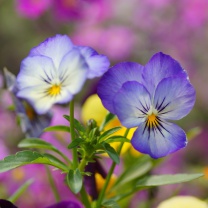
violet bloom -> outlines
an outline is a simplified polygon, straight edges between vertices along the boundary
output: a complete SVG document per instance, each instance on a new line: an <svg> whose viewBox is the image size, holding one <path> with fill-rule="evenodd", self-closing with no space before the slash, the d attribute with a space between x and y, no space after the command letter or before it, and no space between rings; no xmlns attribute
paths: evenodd
<svg viewBox="0 0 208 208"><path fill-rule="evenodd" d="M79 204L75 202L71 201L64 201L60 202L56 204L46 207L47 208L81 208L83 207Z"/></svg>
<svg viewBox="0 0 208 208"><path fill-rule="evenodd" d="M16 83L16 79L15 75L10 72L5 68L4 67L4 72L6 84L8 89L12 94L13 102L14 102L15 110L17 115L20 120L20 126L23 132L24 134L25 132L26 137L38 137L43 133L43 129L49 126L52 119L52 114L51 112L47 112L47 113L42 115L38 115L34 109L24 100L17 97L16 94L18 93L18 89Z"/></svg>
<svg viewBox="0 0 208 208"><path fill-rule="evenodd" d="M31 104L38 114L42 114L47 112L53 104L57 103L61 104L66 103L72 100L74 95L80 91L87 78L93 78L99 75L100 76L108 69L109 63L108 59L103 56L93 59L99 54L94 54L93 49L88 49L93 52L84 51L73 45L70 39L67 35L58 35L47 39L39 45L31 50L28 56L21 62L20 72L17 77L17 84L19 89L17 96L26 100ZM103 57L106 64L105 69L101 68L102 73L98 73L93 70L100 70L99 63L103 66Z"/></svg>
<svg viewBox="0 0 208 208"><path fill-rule="evenodd" d="M0 207L3 208L18 208L16 206L9 201L8 201L4 199L0 199Z"/></svg>
<svg viewBox="0 0 208 208"><path fill-rule="evenodd" d="M195 100L195 91L190 83L186 73L177 61L171 58L171 57L160 52L160 53L155 54L145 66L131 62L121 63L111 68L101 79L98 85L98 94L100 97L104 106L112 113L116 114L123 125L127 127L127 128L138 127L133 136L131 142L134 148L143 153L148 154L154 158L160 158L178 150L186 146L187 142L185 132L175 124L169 122L169 120L179 120L188 114L193 107Z"/></svg>

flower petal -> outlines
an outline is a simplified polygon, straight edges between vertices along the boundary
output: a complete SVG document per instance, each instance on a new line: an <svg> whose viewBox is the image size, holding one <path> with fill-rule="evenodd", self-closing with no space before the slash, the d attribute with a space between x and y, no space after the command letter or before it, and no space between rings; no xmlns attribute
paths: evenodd
<svg viewBox="0 0 208 208"><path fill-rule="evenodd" d="M112 113L116 113L114 111L113 103L113 99L118 90L120 89L125 82L130 81L136 81L141 82L142 78L141 76L143 68L143 66L139 64L131 62L124 62L126 63L122 63L118 64L111 68L106 72L98 83L97 92L102 101L103 105Z"/></svg>
<svg viewBox="0 0 208 208"><path fill-rule="evenodd" d="M186 78L176 77L170 77L162 80L158 85L155 92L154 101L153 100L155 108L158 110L159 115L161 118L177 120L182 118L188 114L190 112L194 105L195 101L195 91L193 87L190 83Z"/></svg>
<svg viewBox="0 0 208 208"><path fill-rule="evenodd" d="M21 128L24 133L25 133L26 137L33 137L37 138L43 133L43 129L49 126L51 122L52 118L52 113L50 112L47 113L42 115L39 115L34 112L34 117L32 118L28 117L28 115L27 114L19 113L17 111L18 117L20 117L21 122L20 123Z"/></svg>
<svg viewBox="0 0 208 208"><path fill-rule="evenodd" d="M60 202L59 202L50 206L46 207L47 208L81 208L82 206L78 203L74 201L62 201Z"/></svg>
<svg viewBox="0 0 208 208"><path fill-rule="evenodd" d="M61 82L64 89L68 90L71 94L75 94L79 92L87 78L88 68L88 66L78 50L76 49L74 49L64 56L61 62L60 66L58 70L59 78Z"/></svg>
<svg viewBox="0 0 208 208"><path fill-rule="evenodd" d="M117 92L114 98L114 102L113 102L115 114L117 115L122 124L128 128L134 127L139 125L140 123L145 121L146 119L146 113L149 111L151 103L150 95L146 89L143 85L135 81L130 81L123 84L121 89Z"/></svg>
<svg viewBox="0 0 208 208"><path fill-rule="evenodd" d="M8 70L5 66L4 68L4 75L6 83L7 89L12 92L17 90L15 86L16 84L16 78L14 74L13 74L9 71Z"/></svg>
<svg viewBox="0 0 208 208"><path fill-rule="evenodd" d="M89 67L89 69L88 73L87 78L91 79L96 77L100 77L101 76L107 71L110 64L110 63L107 57L103 55L100 55L94 50L90 47L86 47L80 46L78 47L77 47L86 60L87 63Z"/></svg>
<svg viewBox="0 0 208 208"><path fill-rule="evenodd" d="M58 103L66 103L73 99L73 95L67 89L63 89L59 95L55 96L51 96L47 94L48 87L47 89L45 85L40 85L38 86L30 87L22 89L22 90L17 93L17 96L26 100L29 102L38 114L44 114L49 111L53 104Z"/></svg>
<svg viewBox="0 0 208 208"><path fill-rule="evenodd" d="M154 92L158 84L162 79L173 76L180 76L187 77L187 75L184 69L182 68L178 62L168 55L164 54L161 52L155 54L145 66L143 72L144 83L143 83L152 96L154 95Z"/></svg>
<svg viewBox="0 0 208 208"><path fill-rule="evenodd" d="M16 206L9 201L2 199L0 199L0 207L5 208L3 207L10 208L18 208Z"/></svg>
<svg viewBox="0 0 208 208"><path fill-rule="evenodd" d="M142 123L135 132L131 141L132 144L135 149L142 153L148 154L153 158L157 159L158 158L163 157L180 149L186 146L187 142L185 132L178 126L172 123L160 120L162 121L162 127L161 125L159 130L154 128L150 129L146 128L146 127L145 123Z"/></svg>
<svg viewBox="0 0 208 208"><path fill-rule="evenodd" d="M57 72L54 67L52 60L50 58L43 56L34 56L32 57L28 57L23 60L21 64L20 71L17 77L17 83L19 90L20 90L26 87L30 87L34 86L45 85L49 83L54 77L57 77Z"/></svg>
<svg viewBox="0 0 208 208"><path fill-rule="evenodd" d="M70 39L67 35L60 35L58 34L55 36L47 39L36 47L33 48L30 52L29 56L40 55L46 56L52 59L56 68L58 68L61 61L64 55L70 51L74 47Z"/></svg>

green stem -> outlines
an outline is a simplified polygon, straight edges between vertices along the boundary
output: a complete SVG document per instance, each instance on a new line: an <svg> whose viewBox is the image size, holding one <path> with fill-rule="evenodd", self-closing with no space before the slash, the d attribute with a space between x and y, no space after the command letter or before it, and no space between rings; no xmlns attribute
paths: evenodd
<svg viewBox="0 0 208 208"><path fill-rule="evenodd" d="M88 195L84 186L84 183L80 192L82 200L82 201L84 204L86 208L91 208L90 202L88 196ZM79 165L79 167L78 167L81 172L83 172L85 169L85 167L87 163L86 157L83 157Z"/></svg>
<svg viewBox="0 0 208 208"><path fill-rule="evenodd" d="M47 173L50 185L52 189L56 202L59 202L60 200L61 199L57 189L56 185L54 181L50 170L48 166L45 166L46 168Z"/></svg>
<svg viewBox="0 0 208 208"><path fill-rule="evenodd" d="M34 181L33 179L31 179L27 180L20 188L19 187L17 191L15 191L15 193L12 193L14 194L7 199L13 203L15 203L24 193L28 188Z"/></svg>
<svg viewBox="0 0 208 208"><path fill-rule="evenodd" d="M78 157L77 152L77 148L73 148L73 166L74 170L78 167L78 163L79 165L79 168L81 172L83 172L86 165L87 160L86 162L85 158L82 159L82 162L79 164ZM75 139L74 124L74 103L73 99L70 103L70 126L71 140L73 141ZM84 185L82 185L82 188L80 192L82 200L82 201L84 204L86 208L91 208L90 201L89 203L88 195L85 189Z"/></svg>
<svg viewBox="0 0 208 208"><path fill-rule="evenodd" d="M74 103L73 99L70 103L70 126L71 140L73 141L75 138L74 123ZM74 171L78 166L78 161L77 148L73 148L73 165Z"/></svg>
<svg viewBox="0 0 208 208"><path fill-rule="evenodd" d="M97 201L96 208L100 208L101 206L102 201L104 197L104 195L108 186L110 180L115 168L116 164L117 163L113 162L106 178L105 181L104 185L100 193ZM118 151L118 154L119 156L124 143L121 143L119 147L117 153ZM124 137L127 137L129 130L130 129L127 129L124 135Z"/></svg>
<svg viewBox="0 0 208 208"><path fill-rule="evenodd" d="M85 205L85 208L91 208L91 205L89 200L88 195L84 186L83 184L81 191L80 192L83 204Z"/></svg>
<svg viewBox="0 0 208 208"><path fill-rule="evenodd" d="M82 172L83 172L87 163L87 161L85 157L83 158L82 159L78 167L81 173Z"/></svg>

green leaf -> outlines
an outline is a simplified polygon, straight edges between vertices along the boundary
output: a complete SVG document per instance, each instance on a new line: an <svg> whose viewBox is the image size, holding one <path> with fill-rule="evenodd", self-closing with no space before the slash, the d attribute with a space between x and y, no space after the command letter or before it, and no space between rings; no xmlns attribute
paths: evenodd
<svg viewBox="0 0 208 208"><path fill-rule="evenodd" d="M82 186L82 176L79 170L80 169L75 169L77 170L70 170L67 175L67 183L70 188L71 191L76 194L81 190Z"/></svg>
<svg viewBox="0 0 208 208"><path fill-rule="evenodd" d="M44 132L59 131L70 132L70 127L62 125L58 125L54 126L51 126L44 129Z"/></svg>
<svg viewBox="0 0 208 208"><path fill-rule="evenodd" d="M4 160L0 160L0 172L5 172L9 170L13 169L17 167L29 164L45 164L53 166L65 172L69 170L68 169L66 165L61 164L56 161L57 162L52 161L47 155L43 155L39 153L34 151L25 150L23 151L18 152L14 155L11 155L4 158Z"/></svg>
<svg viewBox="0 0 208 208"><path fill-rule="evenodd" d="M115 115L111 113L108 113L105 118L101 125L100 126L99 130L102 131L107 124L116 117L115 116Z"/></svg>
<svg viewBox="0 0 208 208"><path fill-rule="evenodd" d="M107 201L105 201L102 203L102 207L107 208L120 208L120 207L117 203L117 202L111 199Z"/></svg>
<svg viewBox="0 0 208 208"><path fill-rule="evenodd" d="M132 181L142 176L148 172L149 171L150 171L153 165L149 157L143 156L139 157L141 158L135 159L135 160L123 173L116 181L116 182L112 188L113 189L118 189L123 185Z"/></svg>
<svg viewBox="0 0 208 208"><path fill-rule="evenodd" d="M116 164L119 164L120 162L119 156L118 155L114 148L113 148L107 143L103 143L102 145L109 156Z"/></svg>
<svg viewBox="0 0 208 208"><path fill-rule="evenodd" d="M89 135L90 141L95 141L97 137L99 132L97 127L96 127L92 129L91 130L89 133Z"/></svg>
<svg viewBox="0 0 208 208"><path fill-rule="evenodd" d="M106 131L99 137L99 141L101 142L107 137L121 129L121 127L115 127Z"/></svg>
<svg viewBox="0 0 208 208"><path fill-rule="evenodd" d="M82 143L86 141L85 140L81 138L77 138L75 139L68 145L68 149L72 149L78 146Z"/></svg>
<svg viewBox="0 0 208 208"><path fill-rule="evenodd" d="M38 138L28 138L27 140L27 138L23 140L18 144L18 147L23 148L33 148L42 149L51 150L57 153L63 157L66 161L70 163L70 160L61 152L55 147L53 145Z"/></svg>
<svg viewBox="0 0 208 208"><path fill-rule="evenodd" d="M30 179L28 180L15 191L15 193L11 194L13 195L9 197L8 200L12 202L13 203L15 203L20 197L28 188L34 181L33 179Z"/></svg>
<svg viewBox="0 0 208 208"><path fill-rule="evenodd" d="M84 126L76 119L74 117L74 126L77 131L85 133L84 132L86 131ZM66 115L63 116L63 117L70 122L70 116Z"/></svg>
<svg viewBox="0 0 208 208"><path fill-rule="evenodd" d="M45 141L38 138L25 138L27 139L23 139L18 145L18 147L23 148L34 148L43 149L52 150L56 152L59 152L59 150L51 144L47 142L45 142Z"/></svg>
<svg viewBox="0 0 208 208"><path fill-rule="evenodd" d="M52 155L48 153L44 153L43 156L47 157L55 166L56 164L56 167L63 167L61 168L66 170L63 172L67 172L68 170L68 168L65 163L64 163L53 155Z"/></svg>
<svg viewBox="0 0 208 208"><path fill-rule="evenodd" d="M123 136L113 136L111 137L110 137L104 141L107 143L120 142L125 142L130 143L130 140Z"/></svg>
<svg viewBox="0 0 208 208"><path fill-rule="evenodd" d="M149 176L139 180L136 185L136 187L146 187L159 186L173 184L179 183L186 182L196 179L203 176L203 174L199 173L197 174L184 174L166 175L157 175Z"/></svg>

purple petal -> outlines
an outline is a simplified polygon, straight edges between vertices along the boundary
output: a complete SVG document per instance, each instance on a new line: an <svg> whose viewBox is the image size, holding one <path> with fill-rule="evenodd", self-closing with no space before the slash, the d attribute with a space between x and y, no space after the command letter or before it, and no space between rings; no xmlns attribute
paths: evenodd
<svg viewBox="0 0 208 208"><path fill-rule="evenodd" d="M123 125L129 128L137 126L146 120L146 113L149 111L151 103L150 95L146 89L143 85L135 81L130 81L125 83L124 83L121 89L115 94L113 105L114 103L114 110L119 119Z"/></svg>
<svg viewBox="0 0 208 208"><path fill-rule="evenodd" d="M157 159L158 158L163 157L180 149L186 146L187 142L185 133L181 128L174 124L161 120L159 128L154 128L150 129L146 128L146 123L142 123L135 132L131 141L132 144L135 149L142 153L148 154L153 158Z"/></svg>
<svg viewBox="0 0 208 208"><path fill-rule="evenodd" d="M52 59L56 68L58 68L61 61L65 54L69 52L74 47L70 39L67 35L60 35L58 34L55 36L47 39L36 47L33 48L30 52L29 56L33 56L42 55L48 57Z"/></svg>
<svg viewBox="0 0 208 208"><path fill-rule="evenodd" d="M179 77L169 77L171 78L166 78L161 81L158 85L155 92L154 101L154 105L157 110L158 110L158 114L161 118L177 120L182 118L185 116L190 112L194 105L195 101L195 91L193 87L187 79Z"/></svg>
<svg viewBox="0 0 208 208"><path fill-rule="evenodd" d="M131 62L127 62L123 63L120 63L111 68L106 72L98 83L97 92L103 104L111 113L115 113L113 105L113 99L115 95L125 82L130 81L136 81L141 83L142 78L141 76L143 68L143 66L139 64Z"/></svg>
<svg viewBox="0 0 208 208"><path fill-rule="evenodd" d="M89 71L87 77L87 78L91 79L93 78L102 76L108 69L108 68L110 65L110 63L107 57L103 55L100 55L94 50L90 47L86 47L80 46L78 47L77 47L86 60L87 63L89 67Z"/></svg>
<svg viewBox="0 0 208 208"><path fill-rule="evenodd" d="M7 68L2 69L4 70L4 75L6 83L7 89L12 92L16 91L14 92L16 92L17 89L15 89L16 87L15 88L16 83L16 79L15 75L11 73L11 72L7 70Z"/></svg>
<svg viewBox="0 0 208 208"><path fill-rule="evenodd" d="M0 199L0 207L3 208L18 208L16 206L9 201L2 199Z"/></svg>
<svg viewBox="0 0 208 208"><path fill-rule="evenodd" d="M187 75L185 71L180 65L178 62L168 55L164 54L161 52L155 54L145 66L143 72L144 84L149 92L153 95L156 88L158 84L162 79L173 76L180 76L187 77Z"/></svg>
<svg viewBox="0 0 208 208"><path fill-rule="evenodd" d="M46 207L47 208L82 208L78 203L71 201L64 201L60 202L56 204Z"/></svg>

